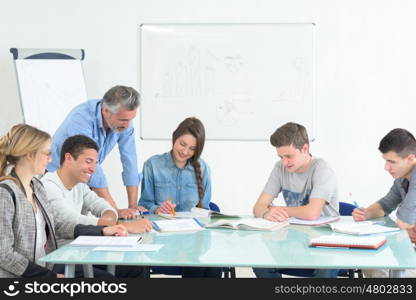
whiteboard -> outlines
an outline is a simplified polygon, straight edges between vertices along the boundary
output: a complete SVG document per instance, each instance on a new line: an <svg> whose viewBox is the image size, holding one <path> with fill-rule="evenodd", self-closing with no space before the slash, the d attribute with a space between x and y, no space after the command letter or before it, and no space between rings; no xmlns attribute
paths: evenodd
<svg viewBox="0 0 416 300"><path fill-rule="evenodd" d="M61 124L69 112L77 105L87 99L86 90L82 67L81 60L77 59L16 59L15 62L16 71L24 120L25 123L36 127L53 135L56 130Z"/></svg>
<svg viewBox="0 0 416 300"><path fill-rule="evenodd" d="M300 123L308 129L310 137L314 137L315 87L315 25L311 23L282 24L141 24L140 29L140 82L139 86L142 95L141 114L141 138L146 139L170 139L172 132L183 119L190 116L198 117L205 124L207 140L268 140L275 129L287 122L292 121Z"/></svg>

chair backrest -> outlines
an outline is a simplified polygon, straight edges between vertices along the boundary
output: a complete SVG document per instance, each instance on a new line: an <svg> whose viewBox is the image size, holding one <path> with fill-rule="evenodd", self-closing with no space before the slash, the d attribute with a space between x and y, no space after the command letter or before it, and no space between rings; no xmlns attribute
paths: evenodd
<svg viewBox="0 0 416 300"><path fill-rule="evenodd" d="M215 203L211 202L209 204L209 209L216 212L220 212L220 208Z"/></svg>
<svg viewBox="0 0 416 300"><path fill-rule="evenodd" d="M353 205L349 203L343 202L339 202L339 212L341 216L351 216L353 211L356 207Z"/></svg>

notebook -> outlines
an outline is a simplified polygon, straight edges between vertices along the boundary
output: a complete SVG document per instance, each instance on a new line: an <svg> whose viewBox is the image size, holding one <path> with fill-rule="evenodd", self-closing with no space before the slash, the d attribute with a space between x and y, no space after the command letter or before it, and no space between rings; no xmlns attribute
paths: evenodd
<svg viewBox="0 0 416 300"><path fill-rule="evenodd" d="M329 224L329 225L333 231L342 233L346 234L359 235L368 235L373 234L393 232L400 231L400 228L394 227L390 227L381 225L380 222L372 221L365 221L357 222L351 221L353 222L342 222L333 224Z"/></svg>
<svg viewBox="0 0 416 300"><path fill-rule="evenodd" d="M277 230L284 227L289 225L288 221L282 222L274 222L266 220L262 218L245 218L233 221L227 220L220 220L210 223L204 227L209 228L213 228L217 227L222 228L246 230L272 231Z"/></svg>
<svg viewBox="0 0 416 300"><path fill-rule="evenodd" d="M341 217L337 216L335 217L320 217L319 219L313 220L309 220L299 219L294 217L290 217L289 219L289 223L291 224L298 225L317 226L326 224L339 221Z"/></svg>
<svg viewBox="0 0 416 300"><path fill-rule="evenodd" d="M190 212L175 212L175 215L170 214L158 213L158 215L164 218L171 219L193 218L213 217L230 218L238 218L238 216L236 215L226 214L206 209L194 207L195 208L192 208Z"/></svg>
<svg viewBox="0 0 416 300"><path fill-rule="evenodd" d="M190 219L185 219L163 220L159 220L153 221L153 225L154 229L160 232L171 232L192 231L196 231L203 230L204 228L202 224L197 220L197 219L194 218Z"/></svg>
<svg viewBox="0 0 416 300"><path fill-rule="evenodd" d="M117 247L128 247L135 246L142 242L142 236L129 236L125 237L111 236L79 236L69 244L72 246L93 246L98 247L96 246Z"/></svg>
<svg viewBox="0 0 416 300"><path fill-rule="evenodd" d="M310 239L310 246L315 247L324 247L347 248L354 248L373 249L377 249L386 243L386 239L385 236L363 237L348 236L334 235L324 235L317 238Z"/></svg>

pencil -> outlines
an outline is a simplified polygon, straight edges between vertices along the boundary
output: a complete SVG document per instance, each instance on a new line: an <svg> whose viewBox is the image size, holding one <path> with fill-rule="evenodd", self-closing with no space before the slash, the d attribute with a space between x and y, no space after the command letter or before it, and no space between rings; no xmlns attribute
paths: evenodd
<svg viewBox="0 0 416 300"><path fill-rule="evenodd" d="M171 213L174 217L175 216L175 212L174 207L171 207ZM172 205L173 203L172 204L172 199L169 195L168 200Z"/></svg>

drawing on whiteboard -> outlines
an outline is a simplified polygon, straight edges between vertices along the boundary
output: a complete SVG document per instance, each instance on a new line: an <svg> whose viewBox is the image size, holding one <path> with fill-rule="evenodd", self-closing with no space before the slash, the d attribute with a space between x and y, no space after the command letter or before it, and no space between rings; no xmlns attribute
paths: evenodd
<svg viewBox="0 0 416 300"><path fill-rule="evenodd" d="M171 98L194 97L208 96L213 94L215 83L215 69L211 67L211 64L204 59L205 54L198 47L192 46L188 49L186 56L171 63L173 64L164 74L162 85L160 92L155 93L155 98Z"/></svg>
<svg viewBox="0 0 416 300"><path fill-rule="evenodd" d="M217 111L217 119L220 125L229 126L233 126L241 122L247 121L252 118L253 118L254 114L254 102L247 98L242 98L235 97L234 99L226 100L220 105L218 106Z"/></svg>
<svg viewBox="0 0 416 300"><path fill-rule="evenodd" d="M157 90L154 94L155 99L166 100L174 98L195 97L226 96L228 97L235 93L244 93L245 85L245 76L244 71L245 65L244 58L239 54L227 55L229 54L214 54L213 52L196 45L191 45L184 53L188 54L171 63L170 67L164 72L162 81L160 91Z"/></svg>
<svg viewBox="0 0 416 300"><path fill-rule="evenodd" d="M240 55L230 56L225 56L224 58L224 62L229 72L235 73L236 72L241 72L244 67L244 60Z"/></svg>
<svg viewBox="0 0 416 300"><path fill-rule="evenodd" d="M287 83L286 87L281 90L279 94L271 101L275 102L281 102L285 101L290 102L303 102L306 92L307 87L307 83L309 79L309 74L303 58L297 56L291 63L291 67L294 71L292 77L294 78L288 78L289 80Z"/></svg>
<svg viewBox="0 0 416 300"><path fill-rule="evenodd" d="M145 139L169 139L170 128L175 126L179 118L193 115L204 121L208 139L229 140L267 140L269 135L278 124L294 120L308 127L313 132L315 76L314 24L301 23L285 24L146 24L141 26L141 79L143 102L141 113L141 136ZM163 116L166 122L162 125L154 115Z"/></svg>

